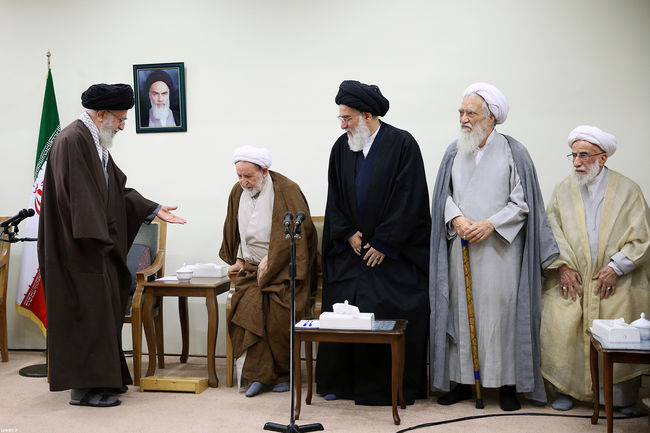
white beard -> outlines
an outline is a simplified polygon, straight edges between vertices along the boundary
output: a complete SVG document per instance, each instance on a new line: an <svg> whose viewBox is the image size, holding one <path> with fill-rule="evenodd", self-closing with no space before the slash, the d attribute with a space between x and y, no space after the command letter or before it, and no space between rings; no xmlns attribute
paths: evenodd
<svg viewBox="0 0 650 433"><path fill-rule="evenodd" d="M599 174L600 166L597 162L593 162L588 168L586 173L578 173L574 168L573 172L576 180L579 185L583 186L588 184Z"/></svg>
<svg viewBox="0 0 650 433"><path fill-rule="evenodd" d="M483 123L477 123L468 133L463 129L463 125L471 127L472 126L468 123L462 125L458 135L457 144L459 152L470 153L474 153L487 135L487 128L484 127Z"/></svg>
<svg viewBox="0 0 650 433"><path fill-rule="evenodd" d="M103 122L98 129L98 136L99 142L102 147L106 149L110 149L113 144L113 139L115 135L115 132L108 120Z"/></svg>
<svg viewBox="0 0 650 433"><path fill-rule="evenodd" d="M247 194L252 198L256 196L261 192L263 188L265 183L265 179L263 175L261 174L260 173L260 177L257 183L250 189L248 189L242 186L243 191Z"/></svg>
<svg viewBox="0 0 650 433"><path fill-rule="evenodd" d="M161 107L157 106L150 98L152 110L153 117L163 122L168 118L170 112L169 105L169 101L168 99L163 107Z"/></svg>
<svg viewBox="0 0 650 433"><path fill-rule="evenodd" d="M359 121L357 125L354 129L347 129L348 145L352 152L357 152L362 151L366 144L370 135L370 131L368 127L363 120L361 115L359 115Z"/></svg>

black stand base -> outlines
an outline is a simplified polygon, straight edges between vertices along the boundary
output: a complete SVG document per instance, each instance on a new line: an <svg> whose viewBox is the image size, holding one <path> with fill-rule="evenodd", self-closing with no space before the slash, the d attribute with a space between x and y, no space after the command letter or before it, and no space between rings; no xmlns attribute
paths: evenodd
<svg viewBox="0 0 650 433"><path fill-rule="evenodd" d="M319 423L307 424L308 425L299 426L294 424L284 425L279 424L275 423L267 422L264 426L264 430L286 433L298 433L320 431L324 430L323 426Z"/></svg>
<svg viewBox="0 0 650 433"><path fill-rule="evenodd" d="M47 364L36 364L29 366L25 367L19 370L19 375L27 377L47 377Z"/></svg>

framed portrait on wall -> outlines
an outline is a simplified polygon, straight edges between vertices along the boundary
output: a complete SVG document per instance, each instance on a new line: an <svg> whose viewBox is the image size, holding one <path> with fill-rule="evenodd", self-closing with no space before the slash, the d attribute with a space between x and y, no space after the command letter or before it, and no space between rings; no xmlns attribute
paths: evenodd
<svg viewBox="0 0 650 433"><path fill-rule="evenodd" d="M185 95L184 62L176 63L144 64L133 66L135 98L136 133L187 131Z"/></svg>

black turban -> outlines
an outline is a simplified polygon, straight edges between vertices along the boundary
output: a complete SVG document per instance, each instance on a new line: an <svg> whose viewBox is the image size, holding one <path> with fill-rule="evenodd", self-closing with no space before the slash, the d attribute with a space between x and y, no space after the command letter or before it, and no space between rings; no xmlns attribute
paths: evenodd
<svg viewBox="0 0 650 433"><path fill-rule="evenodd" d="M368 112L374 115L380 116L384 116L387 112L389 108L389 102L381 93L377 85L367 85L355 80L345 80L340 84L339 91L335 99L336 104L349 106L362 112Z"/></svg>
<svg viewBox="0 0 650 433"><path fill-rule="evenodd" d="M167 86L170 92L171 92L173 88L173 84L171 76L164 70L155 70L149 74L146 80L145 87L146 92L148 93L150 88L153 83L160 81L164 82Z"/></svg>
<svg viewBox="0 0 650 433"><path fill-rule="evenodd" d="M132 87L127 84L102 84L91 85L86 91L82 93L81 98L82 106L89 109L100 110L127 110L133 107L134 103L134 95Z"/></svg>

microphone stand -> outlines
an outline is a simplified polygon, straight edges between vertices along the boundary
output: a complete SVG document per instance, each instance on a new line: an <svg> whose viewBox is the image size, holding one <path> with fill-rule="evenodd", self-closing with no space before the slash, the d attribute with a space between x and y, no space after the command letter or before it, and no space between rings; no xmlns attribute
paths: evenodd
<svg viewBox="0 0 650 433"><path fill-rule="evenodd" d="M45 364L35 364L24 367L19 370L19 375L26 377L47 377L48 368L47 359L48 361L47 350L47 337L46 339L46 347L44 351L46 360ZM0 241L9 243L13 243L29 241L37 241L37 238L18 238L17 234L19 230L17 225L18 221L14 224L10 224L4 227Z"/></svg>
<svg viewBox="0 0 650 433"><path fill-rule="evenodd" d="M296 425L294 412L295 402L295 371L294 366L295 358L294 354L296 349L295 346L295 281L296 272L295 251L295 239L301 239L301 223L304 215L300 218L296 218L293 235L290 230L290 224L286 223L289 216L289 221L294 217L289 211L285 215L285 238L290 239L291 244L290 253L289 275L290 277L290 314L291 318L290 339L290 383L291 395L290 418L290 423L287 425L269 422L265 423L264 430L287 433L297 433L319 431L323 431L324 429L321 423L314 423L301 426Z"/></svg>

